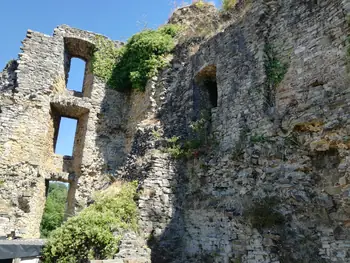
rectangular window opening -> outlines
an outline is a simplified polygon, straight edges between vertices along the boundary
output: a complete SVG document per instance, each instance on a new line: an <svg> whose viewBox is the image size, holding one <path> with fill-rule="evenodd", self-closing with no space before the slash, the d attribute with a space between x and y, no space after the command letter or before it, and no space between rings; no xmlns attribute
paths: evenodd
<svg viewBox="0 0 350 263"><path fill-rule="evenodd" d="M46 202L44 211L40 227L40 233L42 238L48 237L51 232L60 226L61 226L64 221L64 218L66 210L68 193L69 185L68 183L56 181L46 180Z"/></svg>
<svg viewBox="0 0 350 263"><path fill-rule="evenodd" d="M61 117L61 118L58 131L58 135L55 147L55 153L61 155L69 156L73 156L74 144L78 120L76 119L69 118L65 117Z"/></svg>
<svg viewBox="0 0 350 263"><path fill-rule="evenodd" d="M201 92L201 103L204 108L208 109L212 109L217 107L218 105L218 91L216 75L216 66L214 65L210 65L208 66L207 66L199 72L195 78L196 85L200 88Z"/></svg>
<svg viewBox="0 0 350 263"><path fill-rule="evenodd" d="M86 62L82 59L73 57L70 61L70 70L69 68L67 87L70 91L71 90L78 92L83 92L84 81L85 75Z"/></svg>
<svg viewBox="0 0 350 263"><path fill-rule="evenodd" d="M217 88L217 84L216 79L213 78L211 79L206 80L204 85L208 92L209 96L209 101L212 108L216 108L217 107L218 93Z"/></svg>

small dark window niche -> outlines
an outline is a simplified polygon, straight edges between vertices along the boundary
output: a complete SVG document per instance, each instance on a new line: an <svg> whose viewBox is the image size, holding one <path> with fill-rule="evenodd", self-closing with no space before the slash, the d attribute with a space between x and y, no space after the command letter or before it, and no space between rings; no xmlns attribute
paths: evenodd
<svg viewBox="0 0 350 263"><path fill-rule="evenodd" d="M208 110L215 109L218 105L218 93L216 75L216 66L214 65L209 65L204 68L196 75L195 80L196 87L199 89L199 97L200 109L203 110Z"/></svg>

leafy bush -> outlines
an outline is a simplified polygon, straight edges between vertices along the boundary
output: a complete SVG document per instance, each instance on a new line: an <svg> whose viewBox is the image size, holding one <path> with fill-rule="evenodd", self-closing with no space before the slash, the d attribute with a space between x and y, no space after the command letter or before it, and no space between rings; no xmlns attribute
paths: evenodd
<svg viewBox="0 0 350 263"><path fill-rule="evenodd" d="M57 228L63 223L64 217L65 207L67 196L68 191L67 186L61 183L50 183L48 191L48 194L45 207L43 216L40 228L40 232L42 237L48 237L51 232Z"/></svg>
<svg viewBox="0 0 350 263"><path fill-rule="evenodd" d="M133 88L134 89L144 90L147 80L157 74L158 70L167 64L166 57L172 50L175 44L174 39L180 28L175 25L166 25L156 30L145 30L131 37L126 44L126 45L119 49L116 48L113 42L99 36L96 42L97 49L94 53L92 62L93 73L97 76L105 80L109 86L121 91Z"/></svg>
<svg viewBox="0 0 350 263"><path fill-rule="evenodd" d="M121 235L124 230L129 229L137 230L137 206L135 202L137 182L132 183L116 184L97 196L95 203L85 209L78 215L70 219L52 233L43 251L44 262L49 263L81 263L86 262L90 259L104 259L112 256L117 252L120 238L113 235L114 230Z"/></svg>
<svg viewBox="0 0 350 263"><path fill-rule="evenodd" d="M227 10L225 11L232 9L237 4L237 0L222 0L222 6L223 10Z"/></svg>

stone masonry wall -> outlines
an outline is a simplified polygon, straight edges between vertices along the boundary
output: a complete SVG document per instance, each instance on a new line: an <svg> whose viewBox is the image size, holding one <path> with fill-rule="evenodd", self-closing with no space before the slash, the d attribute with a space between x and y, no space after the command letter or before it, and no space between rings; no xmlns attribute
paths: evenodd
<svg viewBox="0 0 350 263"><path fill-rule="evenodd" d="M74 213L75 209L85 207L92 191L105 183L109 178L103 174L113 173L118 165L120 165L125 157L124 143L126 136L124 124L128 105L126 96L107 88L105 84L95 78L89 70L94 41L96 34L62 26L55 29L53 37L29 30L24 41L19 60L7 66L1 76L0 87L1 91L0 98L1 103L0 122L1 126L0 141L0 175L1 187L0 194L2 206L6 208L1 210L1 220L8 223L1 231L1 235L15 229L21 236L38 237L41 218L45 202L45 180L56 180L70 183L67 214ZM73 158L55 155L54 150L61 116L78 119ZM83 93L68 91L66 85L71 57L77 57L85 60L87 64Z"/></svg>
<svg viewBox="0 0 350 263"><path fill-rule="evenodd" d="M173 218L168 227L176 228L177 234L165 232L159 237L158 253L153 255L157 262L262 262L348 262L350 254L347 206L347 148L346 143L348 78L346 68L346 40L348 33L346 3L341 1L255 1L244 17L201 45L197 53L183 62L172 90L168 95L165 110L161 118L168 131L168 136L189 134L189 124L198 117L201 109L197 100L195 77L207 65L215 65L218 90L218 105L211 117L212 131L218 144L207 150L198 157L188 161L182 187L175 196L178 202L176 206L181 216ZM288 69L282 81L272 92L267 90L266 45L273 47L279 61L288 63ZM283 223L261 228L251 227L254 220L265 220L254 213L262 203L265 210L278 211L284 218ZM173 249L179 253L173 254L165 253ZM273 198L278 201L267 202Z"/></svg>
<svg viewBox="0 0 350 263"><path fill-rule="evenodd" d="M62 26L56 29L52 37L29 31L19 60L8 65L0 76L0 122L1 126L0 143L0 226L24 230L28 236L36 236L45 200L45 179L69 181L75 207L84 207L92 191L107 185L105 173L113 173L117 179L139 180L140 233L126 233L116 262L241 262L249 263L306 262L350 262L349 199L349 119L348 112L349 96L347 40L349 33L348 17L350 2L345 0L303 1L283 0L259 1L243 1L228 14L215 14L212 7L187 6L175 12L170 21L195 24L207 12L218 21L210 24L210 30L217 30L210 39L197 33L187 40L182 39L175 49L170 66L149 82L144 93L123 94L108 89L87 70L82 94L67 91L65 87L70 56L80 56L88 61L94 41L93 33ZM75 145L73 160L54 155L52 143L60 114L80 119ZM178 135L180 147L201 135L191 127L204 116L206 141L187 156L176 159L171 156L168 139ZM214 104L203 78L217 84L217 100ZM283 75L275 77L282 68Z"/></svg>
<svg viewBox="0 0 350 263"><path fill-rule="evenodd" d="M125 178L142 179L142 194L139 203L141 214L141 224L152 250L151 262L348 262L350 258L350 237L348 218L348 144L347 109L348 99L347 46L348 28L347 9L350 4L346 1L255 1L244 8L244 17L233 15L235 21L224 30L208 40L202 40L197 52L193 55L193 46L198 44L198 38L177 45L171 67L161 73L156 84L159 93L156 120L140 129L134 143L147 148L142 151L142 158L135 156L121 176ZM190 125L200 118L202 109L202 91L195 78L209 68L216 68L216 80L218 91L217 107L212 108L207 124L210 128L211 145L205 145L193 157L176 160L167 155L165 139L177 135L183 144L194 135ZM287 67L282 81L275 86L271 86L268 73L274 65L268 64L268 48L273 49L274 62ZM190 15L193 22L193 12L176 12Z"/></svg>

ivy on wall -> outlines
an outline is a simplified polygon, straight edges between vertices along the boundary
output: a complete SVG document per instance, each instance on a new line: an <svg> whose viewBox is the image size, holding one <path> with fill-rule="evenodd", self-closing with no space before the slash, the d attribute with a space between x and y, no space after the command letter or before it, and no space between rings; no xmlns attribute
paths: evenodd
<svg viewBox="0 0 350 263"><path fill-rule="evenodd" d="M284 78L288 70L289 64L285 62L280 61L278 58L277 53L275 49L272 45L268 44L266 44L264 48L265 56L265 60L264 67L265 65L266 83L266 101L269 106L273 106L275 103L275 95L277 86L279 85Z"/></svg>
<svg viewBox="0 0 350 263"><path fill-rule="evenodd" d="M162 27L156 30L145 30L131 37L123 47L117 48L114 42L103 37L97 37L96 42L96 49L92 61L92 65L93 73L104 80L111 87L117 90L122 91L133 89L144 90L147 80L151 78L157 74L159 69L163 68L167 63L166 57L173 49L175 45L175 37L180 30L180 26L170 24Z"/></svg>

